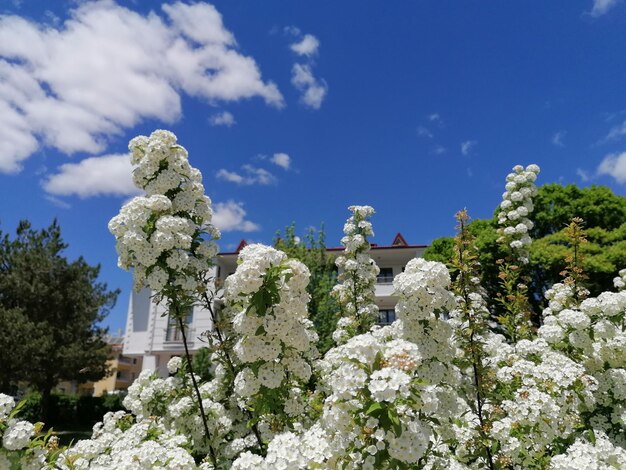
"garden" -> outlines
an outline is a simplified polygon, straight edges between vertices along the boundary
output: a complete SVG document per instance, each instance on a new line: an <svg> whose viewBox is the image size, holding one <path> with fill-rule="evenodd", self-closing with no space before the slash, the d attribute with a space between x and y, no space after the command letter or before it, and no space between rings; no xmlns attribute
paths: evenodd
<svg viewBox="0 0 626 470"><path fill-rule="evenodd" d="M146 194L130 200L109 223L122 269L132 269L135 289L148 287L182 325L189 306L200 305L211 313L214 328L205 335L211 358L210 377L194 369L189 353L168 363L170 376L165 379L146 369L130 387L122 411L109 412L94 426L92 436L64 447L52 431L43 434L44 425L23 419L23 404L0 394L0 469L410 469L626 469L626 268L614 274L614 289L591 295L583 262L583 247L588 240L583 219L570 219L559 244L568 253L561 279L539 295L530 288L531 236L538 165L516 166L506 178L504 195L497 212L497 241L501 256L489 266L479 260L481 254L466 211L457 213L457 235L452 242L450 265L415 257L393 281L397 318L390 326L378 326L374 290L379 269L369 254L374 208L352 205L344 228L343 253L337 260L338 282L332 291L340 317L332 337L335 345L322 355L317 348L318 335L308 311L310 271L305 264L268 245L250 244L241 250L236 272L227 278L223 290L215 291L210 275L220 233L211 223L211 201L205 196L201 173L190 165L186 151L167 130L131 140L134 183ZM499 290L495 299L481 280L486 270L495 272ZM534 313L533 305L546 305L539 316Z"/></svg>

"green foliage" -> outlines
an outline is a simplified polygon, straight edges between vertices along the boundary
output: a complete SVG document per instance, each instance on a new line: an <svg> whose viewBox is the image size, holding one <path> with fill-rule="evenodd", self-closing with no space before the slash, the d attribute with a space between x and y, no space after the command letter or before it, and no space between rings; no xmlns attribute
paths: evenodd
<svg viewBox="0 0 626 470"><path fill-rule="evenodd" d="M0 392L11 394L17 392L17 382L24 374L24 369L23 359L37 354L38 345L43 334L34 322L20 308L7 309L0 304L0 352Z"/></svg>
<svg viewBox="0 0 626 470"><path fill-rule="evenodd" d="M211 352L209 348L203 347L196 352L193 356L192 363L194 372L200 377L202 381L209 381L214 377L211 373Z"/></svg>
<svg viewBox="0 0 626 470"><path fill-rule="evenodd" d="M575 217L579 217L584 220L587 228L600 227L610 231L615 230L626 222L626 198L614 194L609 187L601 186L593 186L586 188L579 188L574 185L563 186L555 183L543 185L534 201L535 211L532 216L535 226L530 235L536 239L541 238L549 234L561 231Z"/></svg>
<svg viewBox="0 0 626 470"><path fill-rule="evenodd" d="M293 224L285 229L284 235L278 232L275 238L274 243L276 248L285 252L290 258L294 258L304 263L309 269L311 276L307 290L311 297L309 304L309 317L314 324L319 337L318 350L323 354L334 345L332 334L336 327L338 319L338 306L330 294L334 285L336 284L337 272L333 259L327 255L325 243L325 234L323 226L318 230L310 227L303 240L299 240L295 233L295 225Z"/></svg>
<svg viewBox="0 0 626 470"><path fill-rule="evenodd" d="M46 423L47 427L61 428L90 427L102 419L107 412L123 410L123 396L118 394L105 394L99 397L52 393L50 397L50 411ZM21 401L20 418L33 422L38 420L41 408L42 394L36 391L31 391L25 395Z"/></svg>
<svg viewBox="0 0 626 470"><path fill-rule="evenodd" d="M67 245L62 241L60 228L56 221L47 228L39 231L32 229L27 220L19 223L15 237L0 233L0 317L3 321L0 336L0 371L2 391L10 391L11 386L19 382L29 384L42 393L44 414L48 408L50 391L58 382L65 380L82 382L99 380L108 373L106 363L109 348L104 339L105 330L98 326L115 302L119 291L108 291L106 284L97 282L100 266L90 266L82 257L70 263L62 254Z"/></svg>
<svg viewBox="0 0 626 470"><path fill-rule="evenodd" d="M562 280L561 273L567 266L566 257L570 250L568 238L564 230L575 216L583 219L588 241L580 249L582 268L589 277L583 282L593 297L604 291L613 289L612 280L618 270L626 266L626 198L613 194L609 188L601 186L579 188L573 185L563 186L556 184L548 184L539 188L539 192L534 201L535 210L530 217L536 224L530 233L534 240L530 247L530 264L523 267L523 275L530 277L529 296L536 316L543 306L543 293L553 284ZM487 289L489 299L494 300L500 291L497 260L505 258L505 254L497 242L496 221L495 217L491 219L472 221L468 228L476 239L476 247L479 253L483 285ZM425 259L449 263L453 258L453 245L451 237L442 237L434 241L424 254ZM498 306L492 303L490 308L498 312Z"/></svg>
<svg viewBox="0 0 626 470"><path fill-rule="evenodd" d="M39 417L41 405L41 394L36 391L31 391L24 396L20 402L22 405L20 412L20 416L21 418L31 422L36 422Z"/></svg>

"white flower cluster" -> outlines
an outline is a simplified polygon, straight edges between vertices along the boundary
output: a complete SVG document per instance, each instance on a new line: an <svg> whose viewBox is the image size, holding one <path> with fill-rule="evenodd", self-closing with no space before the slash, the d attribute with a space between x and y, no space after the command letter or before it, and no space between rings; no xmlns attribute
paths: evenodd
<svg viewBox="0 0 626 470"><path fill-rule="evenodd" d="M169 373L173 375L177 373L181 367L183 363L182 358L178 356L175 356L170 359L167 364L167 368Z"/></svg>
<svg viewBox="0 0 626 470"><path fill-rule="evenodd" d="M593 436L593 442L588 439L583 438L579 438L568 448L566 453L554 457L550 462L550 470L570 470L575 469L598 470L621 469L626 468L626 451L623 447L617 446L601 431L596 431Z"/></svg>
<svg viewBox="0 0 626 470"><path fill-rule="evenodd" d="M434 414L441 424L437 429L437 433L444 438L452 438L450 420L457 417L461 410L465 413L467 406L459 397L461 378L460 370L453 364L456 354L453 325L447 318L449 312L456 307L455 297L448 289L451 283L449 271L443 264L418 258L409 261L404 271L394 279L394 293L398 298L396 311L403 338L415 344L420 352L421 362L417 367L417 374L431 389L441 404Z"/></svg>
<svg viewBox="0 0 626 470"><path fill-rule="evenodd" d="M0 420L6 419L14 408L15 406L15 402L14 398L8 395L0 393Z"/></svg>
<svg viewBox="0 0 626 470"><path fill-rule="evenodd" d="M123 405L133 413L118 412L105 415L103 422L96 425L91 439L81 441L61 454L56 463L58 468L63 470L146 469L212 469L208 455L209 443L213 448L220 462L227 469L235 455L255 445L246 426L246 420L234 401L226 408L219 400L228 402L218 382L224 379L222 371L216 371L216 378L200 386L203 407L207 416L211 440L207 442L198 405L190 396L191 376L180 373L176 376L163 379L152 371L147 370L142 372L138 378L129 388ZM204 462L197 468L193 455L207 455Z"/></svg>
<svg viewBox="0 0 626 470"><path fill-rule="evenodd" d="M339 321L336 330L333 334L333 338L337 344L342 344L355 334L364 333L378 321L378 308L375 303L375 292L376 278L380 270L369 254L370 246L367 238L374 235L370 218L374 213L374 209L369 206L349 206L349 210L352 214L344 224L344 236L341 241L345 249L343 255L337 258L336 264L340 272L338 279L339 283L333 289L332 294L337 300L340 306L342 317Z"/></svg>
<svg viewBox="0 0 626 470"><path fill-rule="evenodd" d="M8 421L8 427L4 433L3 440L3 447L8 450L17 450L25 448L29 443L31 438L34 434L35 428L33 424L27 421L21 420L13 419Z"/></svg>
<svg viewBox="0 0 626 470"><path fill-rule="evenodd" d="M305 470L317 468L336 468L327 464L330 453L330 444L327 437L319 424L316 424L301 434L287 432L276 435L269 443L266 457L246 452L233 462L231 470L272 470L276 469Z"/></svg>
<svg viewBox="0 0 626 470"><path fill-rule="evenodd" d="M454 306L454 298L446 288L450 283L449 273L443 264L412 260L402 274L396 277L394 286L400 298L398 309L401 319L388 326L350 338L346 343L330 350L318 365L321 384L326 393L322 415L315 425L298 435L293 433L282 435L283 445L274 448L270 445L266 459L244 453L234 466L238 469L267 468L327 468L370 469L379 468L380 461L390 465L416 465L434 445L434 427L439 438L449 439L454 434L435 424L457 417L468 408L459 398L454 386L459 382L459 371L451 364L455 351L451 343L451 327L437 316ZM437 450L440 455L449 452L445 444L437 443Z"/></svg>
<svg viewBox="0 0 626 470"><path fill-rule="evenodd" d="M200 172L189 165L186 150L176 143L176 136L170 132L160 130L153 133L149 137L139 136L130 141L129 148L132 153L132 163L137 165L133 173L135 184L146 192L146 196L135 198L123 206L119 214L109 222L109 230L117 239L118 265L124 269L134 268L133 274L135 290L146 286L156 291L162 291L168 284L193 292L199 287L199 275L210 267L212 259L218 251L213 240L219 238L219 232L211 223L212 212L209 198L205 196Z"/></svg>
<svg viewBox="0 0 626 470"><path fill-rule="evenodd" d="M500 397L500 401L488 405L487 410L493 416L490 437L499 443L499 451L494 457L501 462L508 462L514 468L528 468L556 450L555 443L574 435L582 421L581 412L586 408L593 406L596 381L586 373L583 366L557 351L552 350L546 341L539 339L531 341L523 339L514 345L507 344L502 335L491 335L484 345L490 361L498 365L496 379L496 396Z"/></svg>
<svg viewBox="0 0 626 470"><path fill-rule="evenodd" d="M194 459L187 449L190 444L189 438L173 429L168 429L160 418L140 420L134 423L131 416L122 411L110 412L105 415L102 423L98 423L94 428L92 438L79 441L73 446L60 454L54 468L62 470L103 470L108 469L131 470L166 469L179 470L197 470Z"/></svg>
<svg viewBox="0 0 626 470"><path fill-rule="evenodd" d="M409 261L404 272L396 276L393 283L394 293L398 298L396 312L398 319L402 321L402 325L404 338L417 344L422 356L423 363L420 367L420 372L427 382L433 384L447 383L454 384L458 381L457 372L451 366L456 353L452 341L453 331L450 322L443 320L456 305L454 295L447 289L450 285L451 281L447 268L441 263L428 261L419 258Z"/></svg>
<svg viewBox="0 0 626 470"><path fill-rule="evenodd" d="M338 463L346 464L348 468L375 468L376 456L383 457L382 461L396 461L413 466L424 457L432 445L433 425L429 418L439 418L449 412L457 414L457 399L437 383L437 378L427 375L431 351L403 338L404 333L402 321L398 320L393 324L353 338L343 345L329 351L320 365L323 377L330 392L325 404L320 422L327 436L334 465Z"/></svg>
<svg viewBox="0 0 626 470"><path fill-rule="evenodd" d="M39 427L25 420L18 419L13 417L15 406L15 402L13 397L0 393L0 469L7 469L18 468L24 470L40 470L45 468L45 463L47 451L38 445L36 441Z"/></svg>
<svg viewBox="0 0 626 470"><path fill-rule="evenodd" d="M434 417L441 408L449 405L449 401L442 401L437 389L420 378L419 368L422 363L422 355L417 345L402 339L402 323L396 321L393 325L374 329L368 333L353 337L344 344L330 350L320 364L320 376L328 392L320 419L308 429L300 433L289 432L276 436L269 445L266 459L247 453L234 462L233 468L240 470L287 468L294 469L326 468L371 469L380 468L380 461L391 468L416 465L426 456L432 446L433 430L429 417Z"/></svg>
<svg viewBox="0 0 626 470"><path fill-rule="evenodd" d="M502 196L503 200L500 205L500 210L498 218L500 241L506 242L517 255L522 263L528 263L528 245L532 242L528 233L533 227L533 223L528 217L534 209L532 199L537 193L537 189L534 183L540 170L537 165L531 164L524 169L521 165L514 166L512 173L507 174L505 190Z"/></svg>
<svg viewBox="0 0 626 470"><path fill-rule="evenodd" d="M411 328L421 320L426 320L445 315L456 306L454 296L448 289L452 281L449 272L445 265L439 262L427 261L422 258L416 258L409 261L405 268L404 272L396 276L393 282L394 292L400 299L396 308L397 316L405 322L405 328Z"/></svg>
<svg viewBox="0 0 626 470"><path fill-rule="evenodd" d="M554 295L548 308L544 310L544 324L537 333L555 349L563 352L584 366L586 373L592 376L598 382L594 406L589 409L592 414L590 421L595 429L604 431L622 445L626 445L626 438L623 434L623 430L626 426L626 327L624 323L626 312L626 290L617 293L605 292L596 298L585 299L578 306L564 297L556 303ZM552 290L565 292L562 286Z"/></svg>
<svg viewBox="0 0 626 470"><path fill-rule="evenodd" d="M618 276L614 278L613 282L616 289L621 291L622 290L626 290L626 269L623 269L619 271Z"/></svg>
<svg viewBox="0 0 626 470"><path fill-rule="evenodd" d="M304 404L296 402L302 394L293 393L293 388L308 381L311 375L310 361L318 355L315 345L318 338L308 317L307 303L310 297L306 290L310 276L308 268L301 262L288 259L284 253L273 248L258 244L252 244L243 248L239 256L239 264L235 273L228 277L225 284L225 300L233 316L232 325L237 341L233 348L241 368L234 381L234 392L248 403L264 400L267 394L275 396L274 389L284 389L290 397L279 404L284 409L279 411L274 403L272 413L284 412L294 417L298 416Z"/></svg>
<svg viewBox="0 0 626 470"><path fill-rule="evenodd" d="M577 303L576 298L581 299L586 298L589 294L588 290L581 286L576 287L570 283L555 283L552 287L545 292L544 296L548 302L548 307L543 312L544 318L553 315L557 314L563 310L577 307Z"/></svg>

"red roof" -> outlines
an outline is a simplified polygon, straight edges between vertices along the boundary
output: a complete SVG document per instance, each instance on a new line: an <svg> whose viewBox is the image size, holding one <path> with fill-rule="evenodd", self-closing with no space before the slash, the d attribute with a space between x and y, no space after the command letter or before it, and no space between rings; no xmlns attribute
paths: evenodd
<svg viewBox="0 0 626 470"><path fill-rule="evenodd" d="M394 238L391 245L380 245L373 243L371 245L371 250L390 249L410 249L425 248L429 245L409 245L406 240L399 231ZM237 248L234 252L223 252L218 254L225 255L238 254L247 244L246 240L242 239ZM325 249L328 251L343 251L345 247L329 247Z"/></svg>

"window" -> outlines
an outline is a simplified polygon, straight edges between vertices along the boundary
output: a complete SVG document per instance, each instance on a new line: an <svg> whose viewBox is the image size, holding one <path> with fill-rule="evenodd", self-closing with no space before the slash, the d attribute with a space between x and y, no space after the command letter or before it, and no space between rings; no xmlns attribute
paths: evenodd
<svg viewBox="0 0 626 470"><path fill-rule="evenodd" d="M134 380L134 376L131 380L131 374L127 372L123 371L118 371L116 375L116 379L119 381L124 381L129 382L133 380Z"/></svg>
<svg viewBox="0 0 626 470"><path fill-rule="evenodd" d="M393 309L382 309L380 310L379 311L379 324L382 325L388 325L394 322L396 318L395 310Z"/></svg>
<svg viewBox="0 0 626 470"><path fill-rule="evenodd" d="M392 283L394 277L392 268L380 268L380 271L377 277L377 283L380 284L385 284Z"/></svg>
<svg viewBox="0 0 626 470"><path fill-rule="evenodd" d="M179 321L175 317L169 316L168 321L165 341L170 342L183 342L183 335L180 329ZM193 320L193 309L190 309L189 313L183 320L185 327L185 336L188 336L189 326Z"/></svg>

